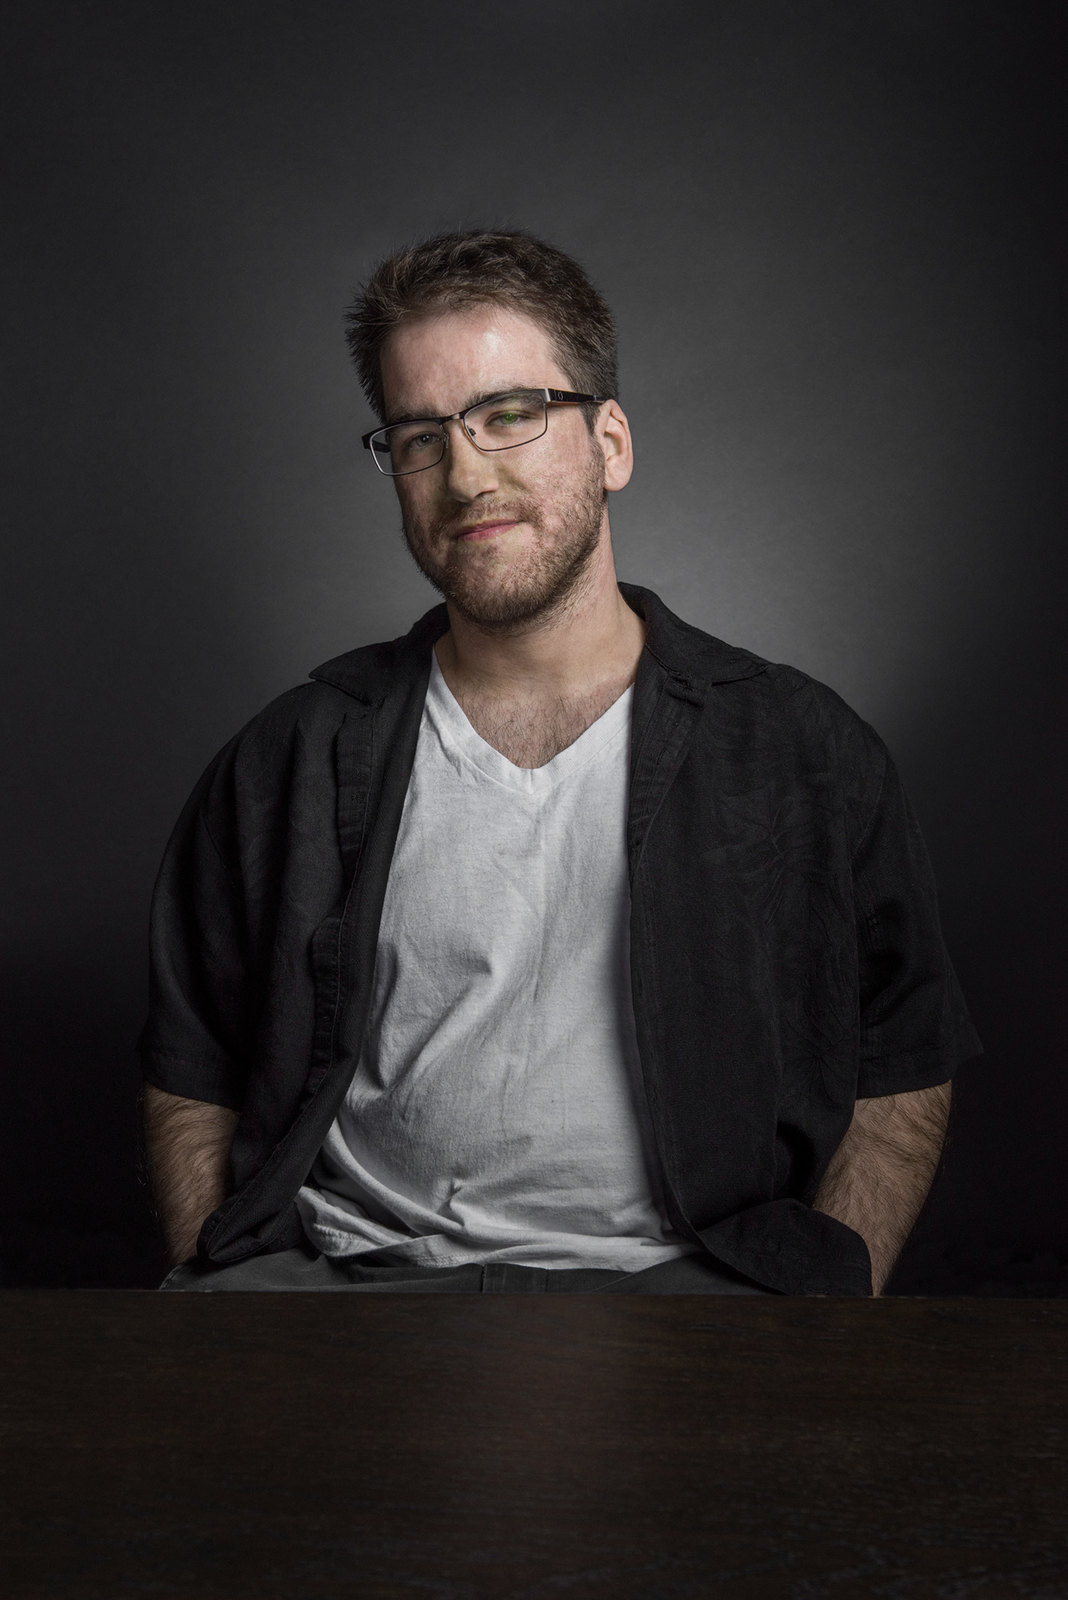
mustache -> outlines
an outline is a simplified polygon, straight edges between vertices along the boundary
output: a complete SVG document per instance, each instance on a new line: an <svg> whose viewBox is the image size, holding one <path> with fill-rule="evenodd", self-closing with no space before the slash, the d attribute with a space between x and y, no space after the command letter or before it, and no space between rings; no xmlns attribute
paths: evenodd
<svg viewBox="0 0 1068 1600"><path fill-rule="evenodd" d="M538 523L536 508L532 502L516 501L506 504L480 505L476 508L469 506L459 512L437 518L427 526L427 532L434 536L441 535L456 535L476 524L497 521L521 521L537 527Z"/></svg>

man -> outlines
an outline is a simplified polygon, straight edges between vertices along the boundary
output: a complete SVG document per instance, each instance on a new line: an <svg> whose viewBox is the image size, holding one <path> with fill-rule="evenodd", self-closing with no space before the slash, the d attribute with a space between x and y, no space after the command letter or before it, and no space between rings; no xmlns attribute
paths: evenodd
<svg viewBox="0 0 1068 1600"><path fill-rule="evenodd" d="M407 548L444 600L401 639L342 655L263 711L218 755L192 795L168 848L154 898L152 1011L142 1039L149 1168L174 1269L165 1287L879 1294L922 1205L941 1153L954 1068L980 1050L939 935L935 894L922 842L884 745L832 692L798 672L721 643L674 616L651 591L616 582L606 501L632 474L632 436L618 401L612 316L575 262L522 232L441 236L389 259L368 282L350 317L350 348L380 425L364 442L399 497Z"/></svg>

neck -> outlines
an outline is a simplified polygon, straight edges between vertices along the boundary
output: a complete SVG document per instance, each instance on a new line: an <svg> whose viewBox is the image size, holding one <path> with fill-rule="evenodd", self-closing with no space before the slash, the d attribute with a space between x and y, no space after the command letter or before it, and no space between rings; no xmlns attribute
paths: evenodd
<svg viewBox="0 0 1068 1600"><path fill-rule="evenodd" d="M561 606L545 617L535 617L510 634L489 633L456 611L449 601L450 630L434 646L438 662L451 691L495 697L562 698L581 693L598 683L621 678L632 682L645 639L645 623L627 604L618 588L610 540L604 539L583 579Z"/></svg>

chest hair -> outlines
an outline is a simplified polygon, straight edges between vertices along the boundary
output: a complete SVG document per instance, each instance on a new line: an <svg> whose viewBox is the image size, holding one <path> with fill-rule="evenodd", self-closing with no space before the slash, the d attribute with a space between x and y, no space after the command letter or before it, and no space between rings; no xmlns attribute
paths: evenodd
<svg viewBox="0 0 1068 1600"><path fill-rule="evenodd" d="M506 701L465 696L458 701L470 723L482 738L516 767L531 769L543 766L576 741L624 692L630 679L598 687L593 693L579 697L557 698L551 701Z"/></svg>

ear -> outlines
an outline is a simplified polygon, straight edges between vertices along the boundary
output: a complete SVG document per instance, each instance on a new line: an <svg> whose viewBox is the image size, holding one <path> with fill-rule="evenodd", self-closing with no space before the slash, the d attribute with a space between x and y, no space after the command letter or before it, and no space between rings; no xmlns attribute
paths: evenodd
<svg viewBox="0 0 1068 1600"><path fill-rule="evenodd" d="M605 464L605 488L609 491L621 490L629 481L633 467L633 448L628 420L616 401L611 399L602 408L595 426L595 434L604 454Z"/></svg>

